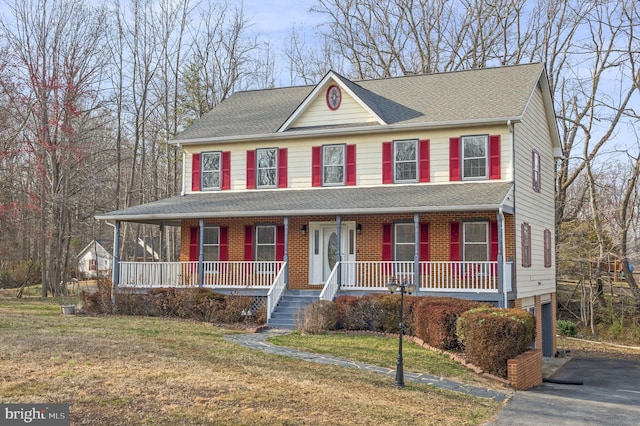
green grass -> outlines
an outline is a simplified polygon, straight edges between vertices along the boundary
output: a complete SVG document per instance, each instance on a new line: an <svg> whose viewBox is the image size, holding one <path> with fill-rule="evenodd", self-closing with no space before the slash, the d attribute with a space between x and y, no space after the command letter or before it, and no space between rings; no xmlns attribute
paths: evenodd
<svg viewBox="0 0 640 426"><path fill-rule="evenodd" d="M340 333L318 334L308 334L292 333L287 335L270 338L270 342L277 345L294 348L305 351L336 356L383 367L392 368L396 366L398 351L398 337L394 338L361 334L344 334ZM444 377L461 379L470 382L477 382L479 378L475 373L455 361L451 360L449 356L423 348L408 341L403 341L403 360L405 370L420 373L424 373Z"/></svg>

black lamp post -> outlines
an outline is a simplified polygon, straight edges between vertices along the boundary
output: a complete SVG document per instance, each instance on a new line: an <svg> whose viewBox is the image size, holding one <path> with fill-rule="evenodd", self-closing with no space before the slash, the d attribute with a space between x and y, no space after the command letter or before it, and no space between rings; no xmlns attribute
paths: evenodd
<svg viewBox="0 0 640 426"><path fill-rule="evenodd" d="M400 307L399 312L400 316L399 331L399 344L396 374L396 387L404 387L403 357L402 350L404 328L403 313L403 298L405 293L410 294L414 292L416 288L415 284L405 279L401 284L394 276L387 285L387 287L392 294L396 291L400 289Z"/></svg>

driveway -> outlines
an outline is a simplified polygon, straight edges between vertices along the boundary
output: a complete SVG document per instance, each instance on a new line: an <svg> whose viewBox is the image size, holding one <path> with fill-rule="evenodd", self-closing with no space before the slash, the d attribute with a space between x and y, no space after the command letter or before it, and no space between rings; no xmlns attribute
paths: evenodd
<svg viewBox="0 0 640 426"><path fill-rule="evenodd" d="M559 382L582 382L582 385L546 382L530 391L516 392L504 408L488 426L536 425L600 425L623 426L640 424L640 360L601 358L576 358L571 358L548 379Z"/></svg>

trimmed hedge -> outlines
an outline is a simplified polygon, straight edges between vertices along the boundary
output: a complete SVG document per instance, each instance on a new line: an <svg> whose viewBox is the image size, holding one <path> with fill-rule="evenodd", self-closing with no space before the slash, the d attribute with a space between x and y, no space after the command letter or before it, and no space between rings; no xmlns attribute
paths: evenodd
<svg viewBox="0 0 640 426"><path fill-rule="evenodd" d="M501 377L507 378L507 360L513 358L529 349L535 340L535 318L527 311L514 308L510 309L490 308L485 307L470 310L462 314L457 322L458 335L465 346L465 352L468 360L489 373Z"/></svg>
<svg viewBox="0 0 640 426"><path fill-rule="evenodd" d="M377 294L377 295L355 296L338 296L335 301L337 314L336 329L371 331L390 333L397 333L399 329L399 294ZM413 323L413 309L420 298L404 295L404 328L406 334L413 335L414 330Z"/></svg>
<svg viewBox="0 0 640 426"><path fill-rule="evenodd" d="M482 306L483 304L473 301L462 299L438 297L421 297L419 302L414 310L413 316L414 316L413 322L415 330L415 336L419 338L431 346L444 350L452 350L457 351L464 348L456 333L456 322L459 316L468 310Z"/></svg>

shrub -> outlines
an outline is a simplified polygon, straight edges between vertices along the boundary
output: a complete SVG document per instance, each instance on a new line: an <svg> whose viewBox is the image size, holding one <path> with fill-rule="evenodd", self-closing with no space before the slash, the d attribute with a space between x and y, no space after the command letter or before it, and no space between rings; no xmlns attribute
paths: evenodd
<svg viewBox="0 0 640 426"><path fill-rule="evenodd" d="M556 327L557 331L560 335L567 336L576 336L577 334L577 328L575 324L570 321L566 320L558 320L556 324Z"/></svg>
<svg viewBox="0 0 640 426"><path fill-rule="evenodd" d="M298 331L314 334L335 329L337 321L337 309L335 303L328 301L320 300L307 306L303 312L299 313L297 321L297 327Z"/></svg>
<svg viewBox="0 0 640 426"><path fill-rule="evenodd" d="M413 316L413 322L415 330L415 336L434 347L445 350L458 350L462 349L462 344L457 335L456 330L456 322L459 316L470 309L481 306L479 302L471 301L463 299L434 297L422 297L420 301L414 309Z"/></svg>
<svg viewBox="0 0 640 426"><path fill-rule="evenodd" d="M462 336L465 347L465 352L469 361L488 372L501 377L507 377L507 360L512 358L528 350L535 340L535 319L529 312L519 309L503 309L482 307L468 311L462 314L458 322L459 335Z"/></svg>

